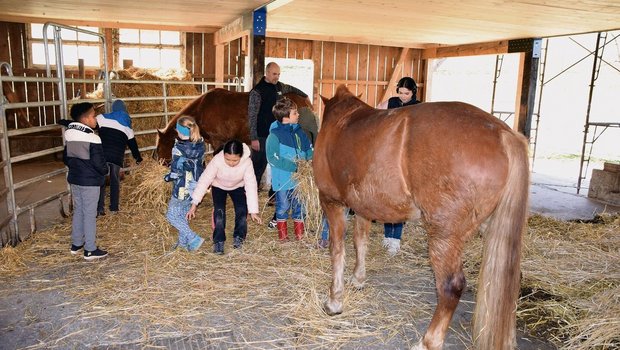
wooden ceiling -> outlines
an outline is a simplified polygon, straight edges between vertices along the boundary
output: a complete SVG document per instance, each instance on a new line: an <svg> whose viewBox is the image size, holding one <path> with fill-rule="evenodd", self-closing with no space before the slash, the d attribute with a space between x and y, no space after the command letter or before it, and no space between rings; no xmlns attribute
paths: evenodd
<svg viewBox="0 0 620 350"><path fill-rule="evenodd" d="M70 24L86 24L110 27L157 28L199 32L214 32L255 9L268 4L267 36L299 38L420 48L496 41L510 39L553 36L620 29L620 0L403 0L397 1L375 0L136 0L0 0L0 21L39 22L53 21Z"/></svg>

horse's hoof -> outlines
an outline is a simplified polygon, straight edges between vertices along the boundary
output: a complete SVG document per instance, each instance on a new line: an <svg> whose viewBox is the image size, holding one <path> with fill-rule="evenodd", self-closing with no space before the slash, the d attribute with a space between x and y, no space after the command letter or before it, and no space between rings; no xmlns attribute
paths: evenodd
<svg viewBox="0 0 620 350"><path fill-rule="evenodd" d="M354 277L352 277L350 281L351 285L356 289L359 290L363 290L365 286L365 281L363 280L361 281Z"/></svg>
<svg viewBox="0 0 620 350"><path fill-rule="evenodd" d="M326 315L332 316L336 315L341 314L343 310L342 303L336 302L331 303L329 300L325 302L324 307L324 311L328 314Z"/></svg>

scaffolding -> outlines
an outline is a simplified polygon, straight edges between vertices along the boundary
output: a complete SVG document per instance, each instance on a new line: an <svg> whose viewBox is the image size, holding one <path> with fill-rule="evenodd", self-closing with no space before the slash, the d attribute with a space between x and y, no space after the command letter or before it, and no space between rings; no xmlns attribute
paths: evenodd
<svg viewBox="0 0 620 350"><path fill-rule="evenodd" d="M608 32L599 32L597 36L595 51L590 53L593 57L593 65L589 89L588 102L584 128L584 133L581 151L579 176L577 183L577 194L581 189L583 180L585 180L589 166L592 152L594 144L603 133L610 127L620 127L620 122L616 121L608 122L591 122L590 120L593 94L596 80L598 79L602 62L617 70L620 71L610 63L605 61L603 57L605 46L618 38L618 35L608 41ZM589 131L594 127L593 132Z"/></svg>
<svg viewBox="0 0 620 350"><path fill-rule="evenodd" d="M581 150L579 175L576 188L577 195L579 194L588 171L594 144L604 132L610 128L620 128L620 118L607 122L590 122L592 102L594 91L595 83L598 78L602 62L619 72L620 70L611 63L607 62L603 57L604 49L607 45L615 41L620 34L608 40L609 32L599 32L597 37L595 50L592 51L571 38L572 41L589 52L589 53L547 80L545 78L547 55L549 48L549 40L545 39L544 45L542 49L544 54L541 54L540 71L535 111L533 115L535 119L530 131L530 156L532 171L534 168L534 163L536 155L536 145L538 138L538 129L541 116L541 109L544 87L549 83L592 55L593 57L593 65L590 83L584 127L583 140ZM500 119L506 121L515 114L511 111L505 111L495 110L496 89L498 80L501 75L503 63L503 55L496 55L495 76L493 83L493 87L491 107L491 113Z"/></svg>

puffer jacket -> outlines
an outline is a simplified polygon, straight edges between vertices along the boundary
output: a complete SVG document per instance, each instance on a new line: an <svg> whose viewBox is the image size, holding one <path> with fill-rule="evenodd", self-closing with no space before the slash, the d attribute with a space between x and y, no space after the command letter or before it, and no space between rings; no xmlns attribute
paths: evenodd
<svg viewBox="0 0 620 350"><path fill-rule="evenodd" d="M189 140L185 140L177 139L172 150L172 161L170 164L170 172L164 176L164 180L168 182L173 181L173 191L172 195L179 200L184 200L189 198L195 187L198 179L204 170L204 156L206 151L206 147L203 140L194 143Z"/></svg>
<svg viewBox="0 0 620 350"><path fill-rule="evenodd" d="M301 160L310 160L313 156L313 148L305 133L298 124L283 124L277 121L271 125L271 129L266 144L266 153L267 159L272 169L272 187L274 191L288 190L297 187L297 181L293 179L292 174L297 171L296 161Z"/></svg>
<svg viewBox="0 0 620 350"><path fill-rule="evenodd" d="M103 185L108 169L100 139L91 128L84 124L77 122L72 122L67 125L64 135L66 143L63 152L63 162L69 168L67 180L70 184L85 186L99 186Z"/></svg>
<svg viewBox="0 0 620 350"><path fill-rule="evenodd" d="M217 153L207 165L204 172L199 179L195 189L192 194L192 203L198 205L202 200L207 190L212 186L228 191L236 189L240 187L245 187L246 200L249 213L259 213L256 177L255 177L253 165L250 157L251 153L250 148L245 144L243 144L243 153L240 161L236 166L232 167L226 164L223 151Z"/></svg>

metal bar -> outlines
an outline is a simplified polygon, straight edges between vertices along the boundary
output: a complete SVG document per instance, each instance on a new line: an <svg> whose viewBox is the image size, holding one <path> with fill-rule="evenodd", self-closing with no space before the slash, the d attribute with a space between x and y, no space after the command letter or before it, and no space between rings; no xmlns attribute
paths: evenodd
<svg viewBox="0 0 620 350"><path fill-rule="evenodd" d="M22 129L13 130L9 130L7 133L9 137L27 134L42 132L52 130L60 129L61 127L60 125L56 125L55 124L51 125L38 127L33 127Z"/></svg>
<svg viewBox="0 0 620 350"><path fill-rule="evenodd" d="M596 78L598 55L600 47L600 41L602 32L598 32L595 49L593 53L593 65L589 90L588 102L586 114L586 118L584 128L584 135L582 144L582 148L580 162L579 177L577 183L577 194L579 194L583 178L584 164L584 159L586 151L586 144L587 140L592 99L594 90L594 85Z"/></svg>
<svg viewBox="0 0 620 350"><path fill-rule="evenodd" d="M28 179L14 184L14 188L17 189L24 187L36 182L48 179L61 174L66 173L69 171L66 169L68 168L64 167L59 169Z"/></svg>
<svg viewBox="0 0 620 350"><path fill-rule="evenodd" d="M23 213L30 210L31 208L35 208L42 205L50 202L56 199L61 198L64 196L69 194L69 191L64 191L52 195L35 202L23 207L19 207L17 210L17 215L21 215Z"/></svg>
<svg viewBox="0 0 620 350"><path fill-rule="evenodd" d="M3 89L0 88L0 126L1 130L0 149L2 157L7 163L3 166L4 184L8 190L7 201L7 210L12 218L12 229L9 228L8 242L12 245L16 245L18 240L18 226L16 210L17 205L15 198L15 193L13 184L12 165L10 161L10 145L7 134L6 115L6 111L5 106L2 102L4 99ZM5 227L4 223L1 227Z"/></svg>
<svg viewBox="0 0 620 350"><path fill-rule="evenodd" d="M13 157L11 157L11 163L15 163L30 159L36 158L39 157L46 155L52 154L63 151L64 150L64 146L58 146L53 148L22 155Z"/></svg>
<svg viewBox="0 0 620 350"><path fill-rule="evenodd" d="M48 102L33 102L23 103L25 102L19 103L7 103L5 108L8 110L9 109L26 108L32 107L49 106L60 106L62 103L59 101L50 102L52 101Z"/></svg>

